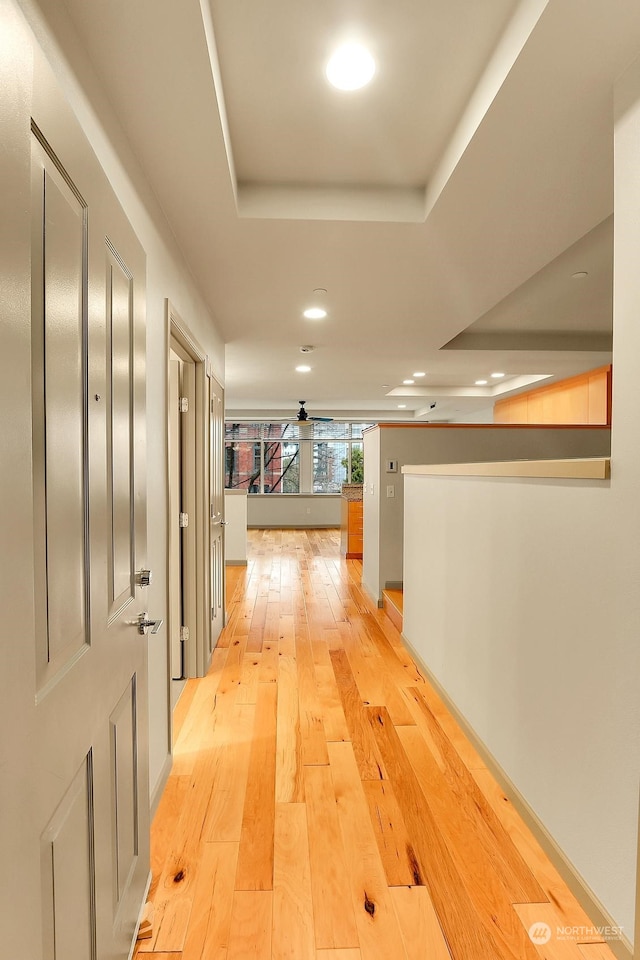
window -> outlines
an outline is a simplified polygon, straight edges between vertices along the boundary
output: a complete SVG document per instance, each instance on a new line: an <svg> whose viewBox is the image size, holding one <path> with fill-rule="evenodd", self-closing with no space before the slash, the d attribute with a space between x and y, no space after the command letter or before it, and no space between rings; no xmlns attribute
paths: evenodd
<svg viewBox="0 0 640 960"><path fill-rule="evenodd" d="M259 492L261 469L260 461L261 451L261 443L225 440L225 487L229 489L237 488L246 489L250 492Z"/></svg>
<svg viewBox="0 0 640 960"><path fill-rule="evenodd" d="M299 447L298 443L275 441L269 441L264 444L264 472L263 493L300 493Z"/></svg>
<svg viewBox="0 0 640 960"><path fill-rule="evenodd" d="M350 436L350 424L334 421L325 422L321 421L312 422L313 438L340 439L348 439Z"/></svg>
<svg viewBox="0 0 640 960"><path fill-rule="evenodd" d="M262 427L262 423L225 423L225 438L230 439L246 440L249 439L260 439Z"/></svg>
<svg viewBox="0 0 640 960"><path fill-rule="evenodd" d="M225 485L227 489L246 489L249 493L276 494L339 494L344 482L362 482L363 474L362 455L363 451L362 434L367 424L327 420L302 423L287 421L276 423L225 423Z"/></svg>
<svg viewBox="0 0 640 960"><path fill-rule="evenodd" d="M350 445L346 442L325 441L313 443L313 493L340 493L342 484L347 482L349 459L348 453Z"/></svg>
<svg viewBox="0 0 640 960"><path fill-rule="evenodd" d="M364 477L364 450L362 442L355 442L350 445L351 460L350 461L350 477L352 483L363 483Z"/></svg>

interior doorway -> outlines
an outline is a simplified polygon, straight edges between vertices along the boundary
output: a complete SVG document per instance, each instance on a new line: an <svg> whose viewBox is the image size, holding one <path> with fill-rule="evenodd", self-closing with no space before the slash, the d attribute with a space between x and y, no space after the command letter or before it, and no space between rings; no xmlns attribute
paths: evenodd
<svg viewBox="0 0 640 960"><path fill-rule="evenodd" d="M167 398L168 559L167 570L170 705L172 711L187 678L204 676L224 620L223 575L224 570L222 464L224 399L222 386L213 378L208 358L171 304L167 301Z"/></svg>
<svg viewBox="0 0 640 960"><path fill-rule="evenodd" d="M168 445L169 465L169 567L168 622L170 676L172 681L182 681L188 677L185 645L190 634L191 625L195 625L195 598L189 584L196 586L190 575L194 552L193 531L188 525L189 517L194 515L192 498L194 483L190 468L194 461L193 398L194 364L180 355L171 343L169 354L169 413L168 417L169 433ZM176 699L182 685L173 683L171 688Z"/></svg>

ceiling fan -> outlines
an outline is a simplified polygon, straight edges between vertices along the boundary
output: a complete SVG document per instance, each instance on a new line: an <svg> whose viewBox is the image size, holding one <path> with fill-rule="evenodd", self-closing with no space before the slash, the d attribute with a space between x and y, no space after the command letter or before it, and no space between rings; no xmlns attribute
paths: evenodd
<svg viewBox="0 0 640 960"><path fill-rule="evenodd" d="M297 422L304 422L310 421L321 422L332 422L334 418L328 417L323 417L309 416L304 406L306 402L305 400L299 400L300 408L297 414Z"/></svg>

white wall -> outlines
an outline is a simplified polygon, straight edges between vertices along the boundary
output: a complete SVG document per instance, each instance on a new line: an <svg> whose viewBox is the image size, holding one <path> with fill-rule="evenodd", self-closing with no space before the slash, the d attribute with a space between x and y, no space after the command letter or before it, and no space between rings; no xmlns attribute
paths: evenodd
<svg viewBox="0 0 640 960"><path fill-rule="evenodd" d="M637 747L632 744L638 725L637 625L631 633L629 619L640 614L636 572L621 567L633 560L640 563L637 546L621 554L613 532L622 519L608 483L557 481L466 480L406 477L404 633L479 736L616 920L630 929L637 813Z"/></svg>
<svg viewBox="0 0 640 960"><path fill-rule="evenodd" d="M248 495L247 500L249 527L339 527L341 522L341 497L337 495L308 495L266 494L264 495Z"/></svg>
<svg viewBox="0 0 640 960"><path fill-rule="evenodd" d="M363 574L367 588L375 599L380 598L386 585L403 581L403 539L404 487L401 467L408 463L458 463L468 461L523 459L569 457L608 456L610 449L610 432L605 429L571 429L547 427L536 428L489 424L481 428L475 427L433 425L413 428L387 426L377 427L365 433L365 464L369 462L372 473L377 464L376 495L364 497L364 523L370 534L364 538ZM371 511L379 510L378 532L379 542L375 542ZM386 473L386 460L397 460L398 473ZM394 485L394 498L385 496L388 484ZM379 435L378 447L371 446L374 435Z"/></svg>
<svg viewBox="0 0 640 960"><path fill-rule="evenodd" d="M174 241L163 214L145 179L77 37L66 16L63 5L55 0L41 0L40 4L27 0L19 0L19 4L48 59L147 255L147 395L148 565L154 572L153 584L149 589L149 611L152 617L167 618L166 575L167 552L166 507L166 444L165 383L167 361L165 343L165 299L169 299L210 358L215 376L224 383L224 347L207 308ZM169 758L170 743L169 716L168 651L165 633L149 640L150 786L152 797L159 786Z"/></svg>
<svg viewBox="0 0 640 960"><path fill-rule="evenodd" d="M376 602L381 596L379 575L380 555L380 449L381 441L379 428L372 428L364 432L364 474L363 497L363 558L362 583L369 594ZM397 477L400 481L401 475L398 471Z"/></svg>
<svg viewBox="0 0 640 960"><path fill-rule="evenodd" d="M611 482L424 478L406 477L404 633L611 916L632 939L634 922L640 754L640 337L640 176L640 61L618 83L615 146L614 387Z"/></svg>
<svg viewBox="0 0 640 960"><path fill-rule="evenodd" d="M224 547L225 563L232 565L247 565L247 492L243 490L224 490L224 517L225 521L224 536Z"/></svg>

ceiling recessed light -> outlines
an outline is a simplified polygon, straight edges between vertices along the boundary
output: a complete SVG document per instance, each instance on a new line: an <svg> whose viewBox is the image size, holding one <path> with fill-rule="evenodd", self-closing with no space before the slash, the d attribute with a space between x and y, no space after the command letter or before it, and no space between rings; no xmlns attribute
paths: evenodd
<svg viewBox="0 0 640 960"><path fill-rule="evenodd" d="M306 309L303 314L305 318L310 319L324 319L327 315L327 311L321 308L315 307Z"/></svg>
<svg viewBox="0 0 640 960"><path fill-rule="evenodd" d="M401 404L396 407L399 409L406 409L407 404Z"/></svg>
<svg viewBox="0 0 640 960"><path fill-rule="evenodd" d="M425 372L416 372L412 374L414 378L424 377L426 375Z"/></svg>
<svg viewBox="0 0 640 960"><path fill-rule="evenodd" d="M306 365L300 365L295 367L296 371L302 373L306 373L311 371L311 367Z"/></svg>
<svg viewBox="0 0 640 960"><path fill-rule="evenodd" d="M382 387L383 388L385 389L389 387L389 384L383 384Z"/></svg>
<svg viewBox="0 0 640 960"><path fill-rule="evenodd" d="M572 279L579 280L585 279L588 275L589 274L585 271L579 271L572 274Z"/></svg>
<svg viewBox="0 0 640 960"><path fill-rule="evenodd" d="M327 293L327 289L325 288L320 287L314 289L313 292L316 295L321 296Z"/></svg>
<svg viewBox="0 0 640 960"><path fill-rule="evenodd" d="M491 377L496 379L504 377L506 375L502 372L495 372L491 374Z"/></svg>
<svg viewBox="0 0 640 960"><path fill-rule="evenodd" d="M405 379L407 380L403 380L403 385L412 385L416 382L412 379Z"/></svg>
<svg viewBox="0 0 640 960"><path fill-rule="evenodd" d="M325 70L327 78L332 85L339 89L347 91L359 89L371 81L375 72L376 66L372 56L366 48L359 43L346 43L337 49L328 62Z"/></svg>
<svg viewBox="0 0 640 960"><path fill-rule="evenodd" d="M476 382L475 380L475 385L480 386L482 386L487 385L488 381L486 380L477 380Z"/></svg>

